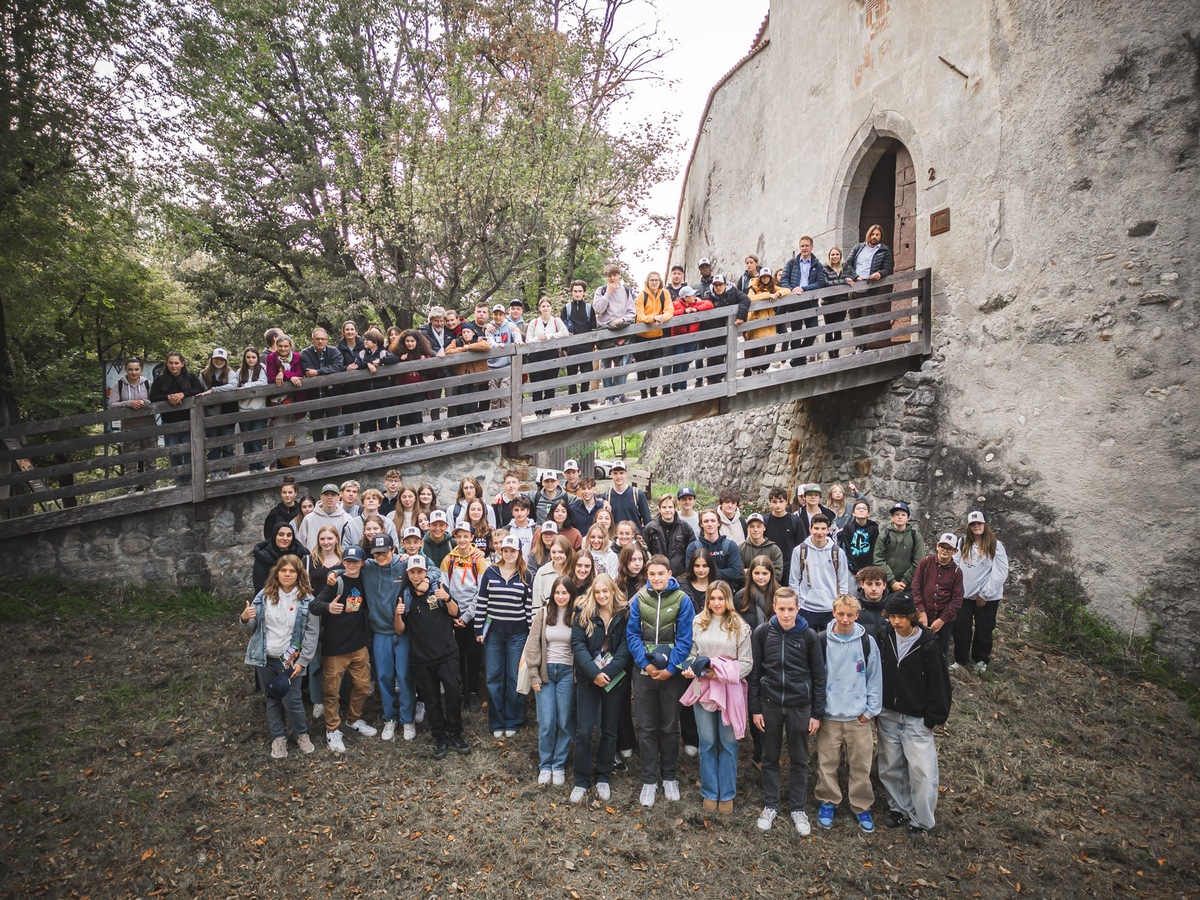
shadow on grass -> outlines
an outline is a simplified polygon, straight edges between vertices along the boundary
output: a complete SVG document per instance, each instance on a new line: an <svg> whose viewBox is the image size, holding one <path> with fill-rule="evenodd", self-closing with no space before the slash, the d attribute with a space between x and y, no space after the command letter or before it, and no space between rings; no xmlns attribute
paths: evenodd
<svg viewBox="0 0 1200 900"><path fill-rule="evenodd" d="M201 621L230 614L232 608L229 603L208 592L195 588L189 588L173 591L147 586L113 582L88 583L68 580L55 575L40 575L29 578L13 579L0 588L0 623L7 624L66 616L103 614L107 618L122 621L170 620Z"/></svg>

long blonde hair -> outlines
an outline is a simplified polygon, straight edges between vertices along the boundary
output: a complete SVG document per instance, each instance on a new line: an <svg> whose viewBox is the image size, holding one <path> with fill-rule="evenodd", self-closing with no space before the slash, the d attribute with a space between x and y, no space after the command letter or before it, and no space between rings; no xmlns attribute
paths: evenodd
<svg viewBox="0 0 1200 900"><path fill-rule="evenodd" d="M333 534L335 538L334 552L340 565L343 555L343 550L341 546L340 532L337 526L330 524L326 524L319 528L314 538L313 546L309 550L314 557L320 555L320 537L322 533L328 532ZM324 566L324 558L323 556L317 561Z"/></svg>
<svg viewBox="0 0 1200 900"><path fill-rule="evenodd" d="M577 607L580 623L589 637L594 633L594 621L598 614L598 609L594 595L596 588L603 585L608 587L612 596L611 606L614 616L624 610L627 605L627 599L618 586L613 577L604 572L596 576L592 584Z"/></svg>
<svg viewBox="0 0 1200 900"><path fill-rule="evenodd" d="M848 508L852 510L851 502L848 493L840 482L830 485L826 493L827 503L837 516L843 515ZM840 490L842 494L842 500L840 508L833 502L832 495L835 489Z"/></svg>
<svg viewBox="0 0 1200 900"><path fill-rule="evenodd" d="M744 621L734 606L732 589L729 584L723 581L715 581L708 585L703 610L695 616L694 625L695 629L706 630L714 617L710 607L710 601L716 591L725 595L726 609L721 622L721 629L736 636L744 625Z"/></svg>

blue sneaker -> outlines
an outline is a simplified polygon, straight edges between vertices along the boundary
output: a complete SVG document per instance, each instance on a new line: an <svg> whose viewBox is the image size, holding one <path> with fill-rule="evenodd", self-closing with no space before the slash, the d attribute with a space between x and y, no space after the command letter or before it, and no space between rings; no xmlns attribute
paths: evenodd
<svg viewBox="0 0 1200 900"><path fill-rule="evenodd" d="M855 816L861 830L866 833L873 833L875 828L871 812L868 810L857 814Z"/></svg>
<svg viewBox="0 0 1200 900"><path fill-rule="evenodd" d="M831 803L820 803L818 808L817 821L822 828L832 828L835 811L835 805Z"/></svg>

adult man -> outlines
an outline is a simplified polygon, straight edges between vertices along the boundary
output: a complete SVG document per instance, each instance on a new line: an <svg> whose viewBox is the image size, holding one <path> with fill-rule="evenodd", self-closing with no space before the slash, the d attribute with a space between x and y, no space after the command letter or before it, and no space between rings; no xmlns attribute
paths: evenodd
<svg viewBox="0 0 1200 900"><path fill-rule="evenodd" d="M341 535L346 524L350 519L339 498L339 489L337 485L330 483L323 486L319 501L313 511L302 520L296 538L306 548L315 547L318 530L325 525L333 525L337 530L337 534Z"/></svg>
<svg viewBox="0 0 1200 900"><path fill-rule="evenodd" d="M446 327L446 312L440 305L429 308L427 323L418 330L428 340L433 354L438 358L444 358L446 349L455 337ZM437 379L446 377L449 373L448 368L438 368L425 370L422 374L427 379ZM441 397L443 391L439 388L425 392L426 399L433 400ZM440 419L440 408L434 407L429 412L431 422ZM441 438L441 430L434 430L435 437Z"/></svg>
<svg viewBox="0 0 1200 900"><path fill-rule="evenodd" d="M789 288L794 295L823 288L828 284L823 265L812 255L813 239L806 235L799 238L799 253L787 263L781 283L783 287ZM803 351L815 342L815 334L790 341L788 347L795 355L790 361L791 366L805 365L807 358ZM806 329L816 329L818 322L817 316L791 321L790 329L793 333ZM789 309L817 309L816 299L803 299L798 303L792 303Z"/></svg>
<svg viewBox="0 0 1200 900"><path fill-rule="evenodd" d="M644 492L629 483L626 463L622 460L617 460L612 466L610 472L613 484L609 490L605 491L602 498L611 513L614 524L627 520L633 522L640 535L652 518L648 502Z"/></svg>
<svg viewBox="0 0 1200 900"><path fill-rule="evenodd" d="M586 299L586 283L581 280L576 280L571 283L571 299L562 311L562 318L570 334L577 335L589 334L597 330L598 326L597 316L593 307ZM592 363L568 363L565 368L567 376L578 376L592 371ZM589 353L595 348L593 344L584 343L572 346L567 350L568 358ZM582 412L589 407L588 403L580 402L571 404L571 412ZM578 384L579 393L584 396L590 388L590 378ZM568 387L568 394L572 396L576 395L576 383L571 383Z"/></svg>
<svg viewBox="0 0 1200 900"><path fill-rule="evenodd" d="M491 348L513 346L524 343L520 333L505 315L505 307L501 304L494 304L491 313L491 321L484 331ZM505 356L488 358L488 367L491 372L488 388L493 391L503 391L502 395L491 399L490 408L493 412L502 413L508 405L507 393L510 383L511 357ZM510 421L507 415L492 419L491 428L509 428Z"/></svg>
<svg viewBox="0 0 1200 900"><path fill-rule="evenodd" d="M705 256L698 261L698 270L701 278L692 286L696 293L702 296L712 287L715 282L711 260Z"/></svg>
<svg viewBox="0 0 1200 900"><path fill-rule="evenodd" d="M348 515L352 517L360 515L362 511L358 501L361 488L360 483L354 479L348 479L341 484L339 492L341 501Z"/></svg>
<svg viewBox="0 0 1200 900"><path fill-rule="evenodd" d="M312 378L340 373L345 369L343 354L336 348L329 346L328 332L323 328L315 328L311 335L312 344L301 352L300 356L305 378ZM325 429L315 426L312 430L312 439L314 443L337 438L340 430L336 427ZM310 419L317 421L329 417L336 417L340 412L340 408L335 406L310 411ZM308 393L309 399L333 397L337 392L333 386L324 386ZM337 449L317 451L316 456L317 460L331 460L339 455Z"/></svg>
<svg viewBox="0 0 1200 900"><path fill-rule="evenodd" d="M708 357L706 364L712 373L707 376L707 383L711 385L723 381L726 362L724 358L725 330L726 319L716 317L709 323L701 326L700 335L712 334L712 337L702 337L699 343L701 348L716 351ZM714 308L720 309L739 306L743 302L749 304L749 296L728 283L727 277L721 273L712 277L711 286L702 296L712 302ZM697 388L701 384L697 379Z"/></svg>
<svg viewBox="0 0 1200 900"><path fill-rule="evenodd" d="M669 280L666 288L673 300L678 298L682 289L687 286L684 279L685 275L684 267L680 264L676 263L671 268L669 274Z"/></svg>
<svg viewBox="0 0 1200 900"><path fill-rule="evenodd" d="M855 286L868 287L871 283L890 276L894 269L893 255L889 247L882 243L883 233L881 228L877 223L868 228L864 241L856 244L847 257L844 271L847 273L847 283ZM884 311L889 307L885 304L878 307L862 307L851 311L851 318L855 319L880 311ZM870 327L872 331L888 330L888 323L879 323ZM867 294L876 293L885 293L889 290L886 286L877 290L867 291ZM864 333L863 329L854 328L853 332L855 336Z"/></svg>
<svg viewBox="0 0 1200 900"><path fill-rule="evenodd" d="M610 264L604 268L605 285L598 287L593 297L593 305L597 323L600 327L618 331L633 323L636 316L636 294L621 282L621 270L618 264ZM610 396L619 383L623 388L628 375L616 376L605 376L602 381L606 396L603 402L607 405L628 400L623 393L618 396ZM624 364L626 356L618 354L602 360L602 368L612 369ZM615 347L626 343L624 338L616 337L600 343L602 349Z"/></svg>
<svg viewBox="0 0 1200 900"><path fill-rule="evenodd" d="M812 627L822 632L833 618L833 601L837 596L850 593L851 579L845 555L829 536L830 520L819 513L812 520L808 537L794 549L790 569L789 586L797 592L801 611Z"/></svg>

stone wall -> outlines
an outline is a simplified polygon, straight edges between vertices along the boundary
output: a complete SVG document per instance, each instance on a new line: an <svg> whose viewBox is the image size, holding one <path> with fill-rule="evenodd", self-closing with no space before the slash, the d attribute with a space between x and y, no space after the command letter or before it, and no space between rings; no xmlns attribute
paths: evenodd
<svg viewBox="0 0 1200 900"><path fill-rule="evenodd" d="M268 511L279 501L274 490L191 505L177 506L107 521L87 524L0 543L0 561L9 572L45 571L80 580L106 580L182 587L193 586L223 594L241 595L250 589L251 560L248 553L262 538L262 524ZM527 458L507 459L482 451L453 458L399 466L406 484L432 484L443 508L453 501L460 479L473 474L483 484L486 498L499 494L504 473L515 470L528 486L535 475ZM357 478L364 488L374 486L382 490L386 468L364 470ZM302 493L317 495L323 482L301 482ZM303 469L292 469L291 473L303 479Z"/></svg>

